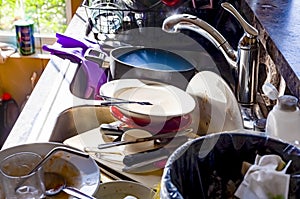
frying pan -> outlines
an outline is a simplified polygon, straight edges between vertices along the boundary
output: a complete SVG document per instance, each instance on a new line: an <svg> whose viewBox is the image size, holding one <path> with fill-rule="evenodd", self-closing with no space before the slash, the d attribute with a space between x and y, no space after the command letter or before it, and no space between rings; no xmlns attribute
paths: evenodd
<svg viewBox="0 0 300 199"><path fill-rule="evenodd" d="M122 47L114 49L110 52L110 75L112 80L116 79L129 78L152 80L173 85L178 87L182 89L186 88L189 81L194 75L196 71L194 66L191 63L181 56L171 51L157 48L153 48L139 47L129 46L131 47Z"/></svg>

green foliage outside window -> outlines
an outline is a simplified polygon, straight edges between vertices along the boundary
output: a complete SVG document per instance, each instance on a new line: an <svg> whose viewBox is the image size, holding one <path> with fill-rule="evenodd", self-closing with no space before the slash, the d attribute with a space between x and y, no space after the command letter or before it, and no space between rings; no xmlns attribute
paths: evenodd
<svg viewBox="0 0 300 199"><path fill-rule="evenodd" d="M6 0L0 0L0 4L1 8L0 13L0 31L14 31L14 21L16 21L22 13L20 9L20 1L23 1L25 13L25 18L33 20L35 24L35 28L37 32L44 33L49 33L64 32L67 26L66 15L66 9L65 0Z"/></svg>

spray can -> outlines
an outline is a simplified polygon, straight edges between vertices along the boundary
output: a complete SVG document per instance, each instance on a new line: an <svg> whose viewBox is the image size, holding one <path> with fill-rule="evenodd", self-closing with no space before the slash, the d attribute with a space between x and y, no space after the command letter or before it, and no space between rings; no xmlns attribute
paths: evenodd
<svg viewBox="0 0 300 199"><path fill-rule="evenodd" d="M30 55L34 53L35 53L34 33L34 22L31 20L19 20L15 22L16 36L17 42L17 46L19 50L19 52L23 55Z"/></svg>

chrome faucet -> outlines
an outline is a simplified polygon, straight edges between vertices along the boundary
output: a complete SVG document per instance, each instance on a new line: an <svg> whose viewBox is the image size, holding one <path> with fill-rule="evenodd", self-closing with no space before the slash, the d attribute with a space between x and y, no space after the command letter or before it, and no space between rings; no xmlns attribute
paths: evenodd
<svg viewBox="0 0 300 199"><path fill-rule="evenodd" d="M241 105L252 105L256 103L256 95L258 83L258 75L259 43L257 37L259 32L254 27L247 23L232 5L226 2L221 4L223 8L231 13L240 23L244 30L244 34L239 42L237 51L235 51L222 35L213 27L206 22L192 15L186 14L175 14L165 19L163 23L162 29L167 32L179 32L179 30L184 29L190 30L198 33L206 38L216 46L220 50L231 67L235 69L236 73L235 81L236 79L235 92L237 100Z"/></svg>

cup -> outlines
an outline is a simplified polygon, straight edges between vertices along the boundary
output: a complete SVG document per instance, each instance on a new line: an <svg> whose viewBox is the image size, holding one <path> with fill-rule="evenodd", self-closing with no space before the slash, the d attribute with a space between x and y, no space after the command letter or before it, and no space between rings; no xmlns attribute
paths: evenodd
<svg viewBox="0 0 300 199"><path fill-rule="evenodd" d="M43 181L43 172L42 168L38 169L37 171L32 173L28 175L29 172L42 160L41 156L35 153L29 152L20 152L11 155L5 158L0 165L1 176L2 180L2 186L6 199L39 199L44 197L45 187Z"/></svg>

